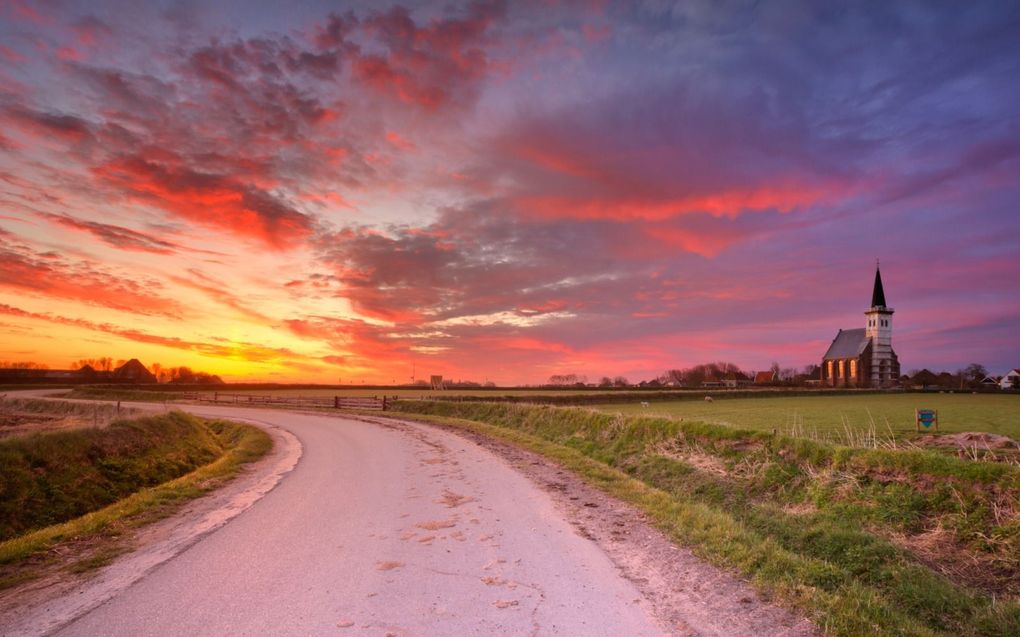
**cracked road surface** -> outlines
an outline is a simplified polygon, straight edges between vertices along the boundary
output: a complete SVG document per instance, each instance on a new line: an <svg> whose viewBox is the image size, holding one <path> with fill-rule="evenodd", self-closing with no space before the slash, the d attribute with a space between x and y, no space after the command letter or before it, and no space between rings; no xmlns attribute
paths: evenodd
<svg viewBox="0 0 1020 637"><path fill-rule="evenodd" d="M421 425L382 425L324 416L209 406L186 408L201 415L264 421L291 431L304 446L300 462L277 487L243 513L160 566L104 604L65 626L58 635L416 635L508 635L631 636L664 634L645 599L594 543L580 536L555 508L549 496L495 455L458 436Z"/></svg>

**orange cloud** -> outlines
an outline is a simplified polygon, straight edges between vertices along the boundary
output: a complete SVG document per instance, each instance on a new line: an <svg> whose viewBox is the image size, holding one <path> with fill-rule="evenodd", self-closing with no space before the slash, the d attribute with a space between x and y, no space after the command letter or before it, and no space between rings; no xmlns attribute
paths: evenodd
<svg viewBox="0 0 1020 637"><path fill-rule="evenodd" d="M229 230L238 235L256 239L276 249L286 249L294 246L312 233L311 221L307 216L293 209L267 192L252 186L246 186L226 176L198 172L187 168L170 166L138 157L113 159L93 168L93 172L100 180L119 189L141 202L160 207L205 226Z"/></svg>

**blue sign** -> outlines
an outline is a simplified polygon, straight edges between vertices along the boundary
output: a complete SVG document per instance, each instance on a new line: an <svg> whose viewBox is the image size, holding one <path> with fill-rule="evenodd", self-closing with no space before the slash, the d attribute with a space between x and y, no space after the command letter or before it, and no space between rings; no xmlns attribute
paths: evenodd
<svg viewBox="0 0 1020 637"><path fill-rule="evenodd" d="M937 424L937 413L935 410L927 409L917 409L917 423L927 429Z"/></svg>

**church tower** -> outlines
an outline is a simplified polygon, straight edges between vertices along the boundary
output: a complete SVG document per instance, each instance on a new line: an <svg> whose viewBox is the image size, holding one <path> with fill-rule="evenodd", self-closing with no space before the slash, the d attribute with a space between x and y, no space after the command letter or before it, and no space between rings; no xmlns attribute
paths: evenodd
<svg viewBox="0 0 1020 637"><path fill-rule="evenodd" d="M887 306L879 268L876 264L876 271L871 306L865 313L867 319L865 334L872 344L870 377L869 384L873 387L886 387L898 383L899 373L899 365L898 360L892 348L892 317L894 310Z"/></svg>

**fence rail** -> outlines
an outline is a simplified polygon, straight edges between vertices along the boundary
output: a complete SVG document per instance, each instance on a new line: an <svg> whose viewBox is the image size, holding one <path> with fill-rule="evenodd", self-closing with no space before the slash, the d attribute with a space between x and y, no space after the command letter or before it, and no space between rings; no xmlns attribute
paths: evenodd
<svg viewBox="0 0 1020 637"><path fill-rule="evenodd" d="M341 396L327 397L275 396L271 395L233 394L214 392L212 394L206 393L181 393L181 398L213 403L278 405L285 406L310 407L331 407L337 409L386 410L389 404L397 400L396 396L381 396L351 397Z"/></svg>

